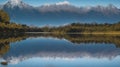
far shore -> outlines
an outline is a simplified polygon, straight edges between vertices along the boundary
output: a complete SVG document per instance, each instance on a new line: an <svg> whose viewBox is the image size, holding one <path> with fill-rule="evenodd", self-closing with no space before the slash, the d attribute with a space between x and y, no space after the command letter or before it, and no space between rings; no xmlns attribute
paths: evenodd
<svg viewBox="0 0 120 67"><path fill-rule="evenodd" d="M72 33L67 33L55 32L25 32L25 33L38 34L94 34L98 35L96 34L100 35L99 34L112 35L120 35L120 32L80 32L82 33L78 32Z"/></svg>

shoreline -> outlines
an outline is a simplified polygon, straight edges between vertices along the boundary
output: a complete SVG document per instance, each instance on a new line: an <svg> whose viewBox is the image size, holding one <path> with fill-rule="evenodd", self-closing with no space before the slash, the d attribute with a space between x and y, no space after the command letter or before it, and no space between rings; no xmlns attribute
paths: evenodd
<svg viewBox="0 0 120 67"><path fill-rule="evenodd" d="M111 34L115 35L114 34L120 35L120 32L83 32L79 33L81 32L76 33L78 32L74 33L63 33L59 32L61 33L57 32L26 32L24 33L33 34L45 34L43 33L48 34L106 34L106 35L108 34L113 35Z"/></svg>

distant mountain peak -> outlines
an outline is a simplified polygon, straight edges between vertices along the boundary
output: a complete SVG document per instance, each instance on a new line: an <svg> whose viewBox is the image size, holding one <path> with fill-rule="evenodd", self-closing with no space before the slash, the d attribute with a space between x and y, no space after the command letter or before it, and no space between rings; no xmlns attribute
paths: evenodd
<svg viewBox="0 0 120 67"><path fill-rule="evenodd" d="M14 4L17 4L21 2L21 0L10 0L8 1Z"/></svg>
<svg viewBox="0 0 120 67"><path fill-rule="evenodd" d="M25 8L29 9L33 7L25 3L21 0L8 0L8 2L4 4L4 7L11 8L16 8L14 7L21 8Z"/></svg>
<svg viewBox="0 0 120 67"><path fill-rule="evenodd" d="M21 4L22 1L20 0L8 0L7 4L8 3L14 6L16 6L20 4Z"/></svg>
<svg viewBox="0 0 120 67"><path fill-rule="evenodd" d="M111 8L116 8L114 9L118 8L112 4L109 4L108 7Z"/></svg>

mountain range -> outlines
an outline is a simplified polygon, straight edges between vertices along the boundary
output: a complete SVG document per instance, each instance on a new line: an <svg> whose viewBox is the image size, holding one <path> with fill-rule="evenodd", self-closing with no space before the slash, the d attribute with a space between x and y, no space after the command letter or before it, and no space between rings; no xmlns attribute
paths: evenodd
<svg viewBox="0 0 120 67"><path fill-rule="evenodd" d="M62 25L71 23L75 22L86 23L91 23L95 22L102 23L114 23L120 21L120 9L115 6L111 4L110 4L107 6L102 6L100 5L96 6L92 7L94 6L82 7L78 7L73 5L67 1L65 1L53 4L47 4L37 7L35 7L23 2L24 1L18 0L10 0L4 4L0 5L0 8L6 11L10 16L12 22L14 22L30 25L35 25L39 26L48 25Z"/></svg>

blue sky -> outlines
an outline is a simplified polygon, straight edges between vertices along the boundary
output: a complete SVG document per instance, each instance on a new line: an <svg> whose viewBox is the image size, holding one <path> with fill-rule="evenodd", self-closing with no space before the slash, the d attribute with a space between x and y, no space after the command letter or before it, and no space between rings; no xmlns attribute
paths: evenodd
<svg viewBox="0 0 120 67"><path fill-rule="evenodd" d="M112 4L120 8L120 0L21 0L31 5L35 6L39 6L47 3L52 4L59 2L65 1L69 1L72 5L81 6L90 6L101 5L105 5L105 6L109 4ZM0 0L0 4L4 3L8 0Z"/></svg>

